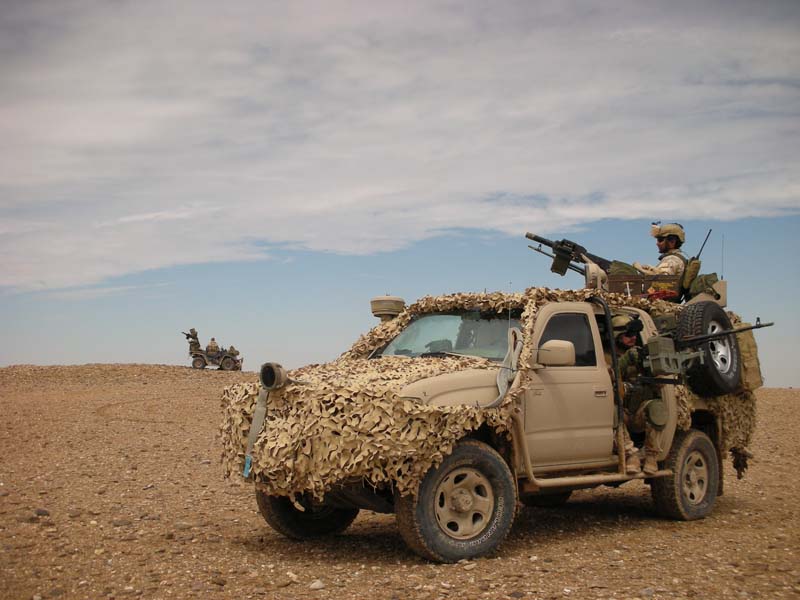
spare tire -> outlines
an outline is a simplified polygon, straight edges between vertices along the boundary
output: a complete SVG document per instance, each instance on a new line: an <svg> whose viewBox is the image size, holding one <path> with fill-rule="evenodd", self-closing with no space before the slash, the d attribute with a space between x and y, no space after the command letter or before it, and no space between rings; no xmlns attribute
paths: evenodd
<svg viewBox="0 0 800 600"><path fill-rule="evenodd" d="M688 386L699 395L708 397L732 393L740 387L741 361L740 351L735 333L724 337L699 344L696 348L703 353L703 362L696 359L686 372ZM679 317L677 336L678 340L690 337L714 333L725 330L732 329L730 321L724 310L715 302L699 302L685 306Z"/></svg>

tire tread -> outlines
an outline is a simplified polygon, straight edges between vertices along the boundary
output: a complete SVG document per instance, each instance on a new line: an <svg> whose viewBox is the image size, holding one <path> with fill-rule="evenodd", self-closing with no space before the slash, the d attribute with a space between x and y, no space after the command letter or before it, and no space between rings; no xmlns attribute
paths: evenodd
<svg viewBox="0 0 800 600"><path fill-rule="evenodd" d="M328 535L340 533L349 527L358 515L359 509L355 508L351 509L341 508L334 509L334 513L332 517L324 521L313 522L315 521L304 522L296 517L295 513L302 514L294 508L288 500L282 497L271 497L256 488L256 499L260 514L271 528L288 538L298 540L303 540Z"/></svg>
<svg viewBox="0 0 800 600"><path fill-rule="evenodd" d="M713 450L711 457L716 465L716 473L710 472L708 494L711 499L708 513L713 507L717 493L718 472L720 468L716 451L710 439L702 432L693 429L688 431L676 431L669 454L664 462L663 468L673 471L673 476L655 478L652 480L651 493L656 511L662 516L677 520L693 520L702 518L706 515L694 515L688 512L681 501L681 493L680 462L685 457L686 449L692 445L695 440L707 440Z"/></svg>
<svg viewBox="0 0 800 600"><path fill-rule="evenodd" d="M424 558L438 562L455 562L463 557L452 556L443 551L439 551L426 536L423 527L424 523L417 517L422 489L425 484L424 478L417 495L398 496L395 501L395 512L398 529L401 536L411 550ZM518 496L515 479L511 470L500 454L490 446L480 441L471 439L464 439L458 445L455 450L467 448L467 452L476 451L491 454L502 465L513 484L510 504L507 508L510 512L508 528L514 522L518 509ZM483 549L473 556L479 556L494 550L503 540L499 539L494 541L489 548ZM436 471L432 469L426 477Z"/></svg>
<svg viewBox="0 0 800 600"><path fill-rule="evenodd" d="M677 335L678 339L705 334L705 317L708 310L718 311L726 327L730 327L730 322L724 311L715 303L709 301L687 305L681 313L678 324ZM686 378L690 388L697 394L704 397L712 397L728 393L734 390L727 389L719 382L714 379L708 374L708 369L712 367L699 363L687 369ZM740 363L738 343L735 335L731 334L732 353L736 355L737 383L738 385ZM708 355L706 342L699 347Z"/></svg>

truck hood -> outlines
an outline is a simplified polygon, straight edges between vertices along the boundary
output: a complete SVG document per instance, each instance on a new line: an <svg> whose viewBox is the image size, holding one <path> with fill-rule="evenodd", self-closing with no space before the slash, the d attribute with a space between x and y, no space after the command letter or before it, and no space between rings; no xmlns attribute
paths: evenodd
<svg viewBox="0 0 800 600"><path fill-rule="evenodd" d="M282 389L268 392L266 419L252 451L251 477L273 495L289 496L300 493L309 493L320 499L327 491L347 480L362 479L375 486L393 485L403 493L414 493L424 474L450 453L456 442L469 432L487 424L500 432L508 432L511 410L508 401L493 410L461 405L435 406L401 394L405 387L417 388L425 380L459 372L496 369L496 364L481 358L448 356L432 358L385 357L374 359L344 357L323 365L311 365L288 372L291 382ZM222 397L223 420L221 428L224 470L228 477L241 477L250 426L260 386L249 382L225 388Z"/></svg>

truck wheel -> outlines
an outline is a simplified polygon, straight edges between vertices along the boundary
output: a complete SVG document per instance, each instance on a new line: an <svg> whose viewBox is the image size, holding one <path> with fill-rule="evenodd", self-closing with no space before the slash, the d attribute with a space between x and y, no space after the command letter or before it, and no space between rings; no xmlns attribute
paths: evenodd
<svg viewBox="0 0 800 600"><path fill-rule="evenodd" d="M225 357L221 362L220 369L227 371L232 371L235 367L235 361L230 357Z"/></svg>
<svg viewBox="0 0 800 600"><path fill-rule="evenodd" d="M741 359L739 347L735 333L720 339L707 342L698 346L704 357L703 364L698 361L687 370L687 381L692 390L699 395L707 397L732 393L739 387L741 367ZM693 336L714 333L731 328L730 320L724 310L715 302L699 302L685 307L680 314L677 333L678 339Z"/></svg>
<svg viewBox="0 0 800 600"><path fill-rule="evenodd" d="M306 511L299 511L287 497L271 496L256 488L256 500L260 513L267 523L276 531L291 539L302 540L343 532L354 521L360 511L356 508L348 509L314 504L306 499L301 499L301 504Z"/></svg>
<svg viewBox="0 0 800 600"><path fill-rule="evenodd" d="M516 481L504 459L491 447L476 440L467 440L458 444L453 452L436 468L429 470L421 483L416 497L400 496L396 498L396 518L401 535L411 549L423 557L439 562L454 562L487 554L498 546L510 531L516 513L517 495Z"/></svg>
<svg viewBox="0 0 800 600"><path fill-rule="evenodd" d="M565 492L561 492L548 494L539 494L523 496L520 498L523 504L528 507L554 508L562 506L568 501L572 493L570 490Z"/></svg>
<svg viewBox="0 0 800 600"><path fill-rule="evenodd" d="M196 369L204 369L206 365L205 361L202 357L198 356L192 360L192 367Z"/></svg>
<svg viewBox="0 0 800 600"><path fill-rule="evenodd" d="M720 467L715 447L706 434L697 430L687 432L676 432L672 447L663 468L673 470L673 475L652 479L651 492L657 511L663 516L678 520L693 520L705 518L712 511L717 497Z"/></svg>

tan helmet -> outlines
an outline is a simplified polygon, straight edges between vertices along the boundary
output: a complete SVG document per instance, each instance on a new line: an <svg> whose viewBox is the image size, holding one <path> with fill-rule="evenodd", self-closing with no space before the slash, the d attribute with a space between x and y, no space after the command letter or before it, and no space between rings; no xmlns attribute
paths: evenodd
<svg viewBox="0 0 800 600"><path fill-rule="evenodd" d="M619 334L623 332L632 319L630 316L624 315L617 315L612 318L612 327L615 333Z"/></svg>
<svg viewBox="0 0 800 600"><path fill-rule="evenodd" d="M651 237L657 237L675 235L680 241L682 245L685 241L685 232L682 226L678 223L669 223L662 225L658 222L651 224Z"/></svg>

